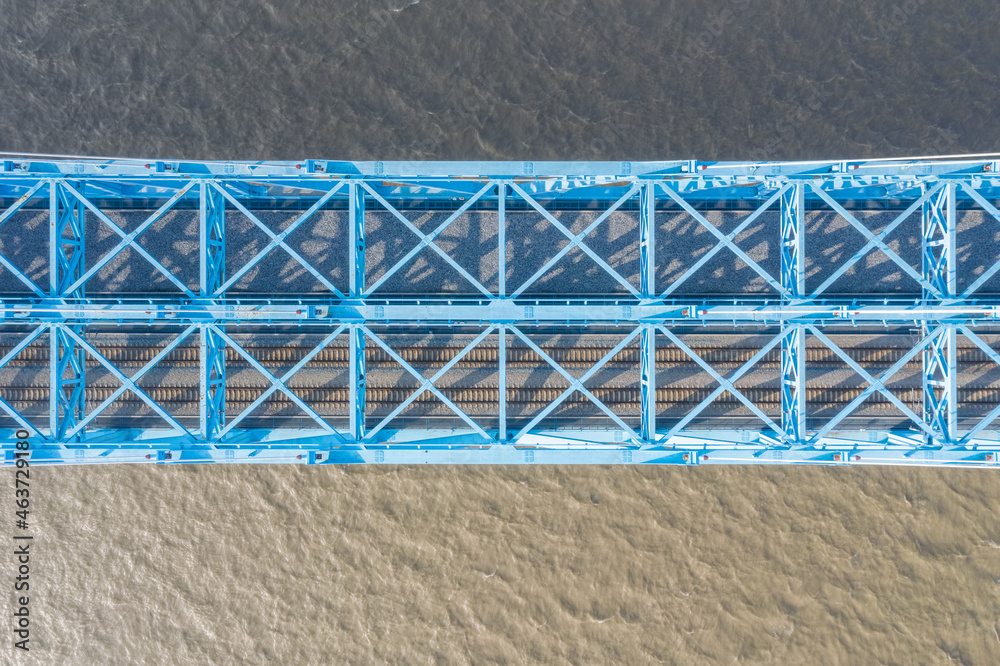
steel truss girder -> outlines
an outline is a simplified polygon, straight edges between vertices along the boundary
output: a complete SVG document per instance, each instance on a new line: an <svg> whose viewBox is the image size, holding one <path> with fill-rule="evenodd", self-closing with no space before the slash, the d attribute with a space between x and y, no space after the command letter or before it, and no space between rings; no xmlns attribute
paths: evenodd
<svg viewBox="0 0 1000 666"><path fill-rule="evenodd" d="M959 295L955 236L958 205L979 207L1000 223L998 163L987 160L779 163L353 163L310 160L306 163L48 162L31 159L0 172L1 226L48 194L50 222L49 288L46 293L5 256L0 263L28 289L0 299L0 327L30 327L22 340L0 360L0 369L48 332L51 358L49 427L34 424L0 396L0 410L41 440L35 455L40 462L138 461L347 462L788 463L993 465L1000 451L995 423L1000 408L959 432L956 362L957 337L963 335L999 365L1000 355L971 329L1000 330L1000 298L972 298L1000 268L972 277ZM342 332L348 336L351 407L341 432L288 388L294 375ZM200 337L201 401L198 428L185 428L137 383L194 332ZM434 384L470 350L488 338L498 344L499 419L494 429L464 413ZM570 387L512 434L507 419L507 334L534 350ZM827 347L870 386L835 416L807 428L805 351L807 337ZM656 338L679 347L719 386L678 422L658 424L656 398ZM499 273L495 293L434 243L459 216L484 206L497 212ZM141 234L170 210L194 205L201 217L198 288L193 289L137 242ZM806 287L805 212L808 206L830 208L867 239L865 245L810 292ZM332 206L348 210L347 286L343 292L295 250L288 238L319 210ZM511 205L534 212L568 241L525 282L509 290L506 215ZM655 214L665 206L685 212L718 242L677 278L657 286ZM621 342L579 378L567 372L531 338L536 327L620 327ZM429 378L407 364L380 334L398 326L477 331L474 341ZM921 286L922 297L908 300L878 294L846 300L820 297L865 256L878 249ZM138 299L84 292L90 279L127 247L146 259L177 288L177 294ZM366 344L379 346L421 383L415 394L379 424L366 424ZM835 333L859 327L923 329L922 340L888 370L875 377L837 346ZM88 331L107 326L159 327L177 334L154 358L128 377L87 342ZM721 251L730 251L771 287L772 297L726 299L685 296L683 284ZM278 378L231 338L229 331L244 325L281 335L292 328L326 333L323 342ZM737 371L725 376L695 354L679 337L684 332L764 329L775 337ZM312 274L328 293L267 296L240 294L233 288L267 253L280 248ZM541 297L530 290L574 248L583 253L621 286L621 292L590 298ZM466 279L469 294L383 295L383 285L419 252L428 247ZM371 284L367 283L365 214L370 204L384 208L416 236L417 246ZM599 400L584 384L630 344L638 349L639 415L620 416ZM615 213L627 209L638 212L638 272L634 281L587 245L587 238ZM781 345L781 417L778 421L747 398L736 384L772 349ZM780 201L780 275L772 276L739 247L738 237ZM269 381L270 387L242 413L226 415L226 348L240 355ZM435 394L468 428L446 431L393 430L393 419L423 393ZM901 410L911 429L859 434L838 429L843 420L876 391ZM226 209L250 218L271 240L249 263L226 273ZM616 425L613 429L572 432L543 430L546 417L578 390ZM691 430L694 418L726 390L762 421L761 431ZM285 394L316 424L296 431L245 428L246 417L277 391ZM98 419L127 390L136 394L167 422L165 429L107 430ZM846 202L868 197L901 199L903 212L877 235L853 216ZM916 414L887 388L896 373L919 354L923 363L923 414ZM921 210L922 257L919 272L890 249L885 239ZM87 414L84 400L88 354L120 381L120 387ZM746 217L728 234L716 228L701 211L703 204L736 199L755 202ZM121 238L118 246L88 267L85 261L87 215L91 215ZM99 207L114 200L146 201L151 215L130 233L119 227ZM280 232L271 231L250 210L262 203L293 202L304 212ZM448 219L426 234L405 217L403 202L450 206ZM555 213L558 205L601 202L600 211L584 230L573 234ZM10 464L14 432L0 434L0 445Z"/></svg>
<svg viewBox="0 0 1000 666"><path fill-rule="evenodd" d="M956 217L956 183L947 183L935 189L933 195L923 203L922 214L922 244L921 251L923 276L932 288L923 290L925 300L937 297L946 300L957 296Z"/></svg>
<svg viewBox="0 0 1000 666"><path fill-rule="evenodd" d="M647 324L642 326L640 349L640 390L641 394L640 415L640 436L643 442L655 441L656 432L656 360L655 329L653 325ZM640 195L639 226L640 276L640 294L643 299L655 299L655 237L656 233L655 216L655 186L648 183L641 186Z"/></svg>
<svg viewBox="0 0 1000 666"><path fill-rule="evenodd" d="M360 441L366 437L366 388L365 335L358 324L350 324L349 354L350 388L350 433L354 439Z"/></svg>
<svg viewBox="0 0 1000 666"><path fill-rule="evenodd" d="M646 323L641 330L640 358L641 426L640 438L645 442L655 441L656 429L656 362L655 327Z"/></svg>
<svg viewBox="0 0 1000 666"><path fill-rule="evenodd" d="M206 182L201 182L200 187L200 224L199 228L200 256L202 260L199 264L199 293L202 298L213 296L220 290L225 282L226 264L225 219L225 199L223 192Z"/></svg>
<svg viewBox="0 0 1000 666"><path fill-rule="evenodd" d="M806 440L806 366L805 329L802 324L793 324L782 342L781 373L782 429L791 442L802 442Z"/></svg>
<svg viewBox="0 0 1000 666"><path fill-rule="evenodd" d="M226 281L226 205L225 194L211 183L203 181L199 183L199 245L200 251L199 274L199 295L201 299L209 298L221 290ZM214 442L226 426L226 377L225 344L215 326L203 324L199 326L199 364L200 376L199 415L200 435L207 442Z"/></svg>
<svg viewBox="0 0 1000 666"><path fill-rule="evenodd" d="M203 325L199 327L200 343L200 413L200 435L207 442L213 442L226 425L226 380L225 345L214 326Z"/></svg>
<svg viewBox="0 0 1000 666"><path fill-rule="evenodd" d="M7 323L56 323L133 326L213 323L219 325L258 326L306 325L312 328L350 323L369 323L383 325L447 325L456 327L487 322L538 325L590 326L659 323L689 328L756 328L796 323L810 323L828 327L891 326L918 326L923 322L943 322L976 326L1000 325L1000 305L981 298L972 303L926 303L919 299L858 298L846 299L827 299L819 303L786 304L766 299L689 298L684 300L637 302L624 299L559 298L483 299L436 298L339 301L309 295L296 299L232 298L193 302L169 298L123 299L86 298L81 300L20 298L0 300L0 318Z"/></svg>
<svg viewBox="0 0 1000 666"><path fill-rule="evenodd" d="M957 330L955 325L946 324L942 333L933 339L922 352L923 378L923 419L932 429L931 436L947 442L954 441L958 433L957 423L958 413L957 369L956 346Z"/></svg>
<svg viewBox="0 0 1000 666"><path fill-rule="evenodd" d="M85 265L85 238L86 220L84 203L71 194L72 187L66 182L50 181L49 188L50 235L49 240L49 288L51 297L61 299L81 299L84 295L84 284L80 281ZM76 440L77 425L85 418L86 352L70 332L83 333L83 327L78 325L69 329L51 323L49 327L50 356L49 434L56 440Z"/></svg>
<svg viewBox="0 0 1000 666"><path fill-rule="evenodd" d="M73 441L75 437L68 435L85 417L86 354L83 348L77 344L77 340L69 334L71 330L54 324L49 326L50 346L50 374L49 435L52 439ZM82 332L82 327L77 327L78 331Z"/></svg>
<svg viewBox="0 0 1000 666"><path fill-rule="evenodd" d="M349 276L349 295L352 300L362 300L366 288L365 233L365 191L359 183L350 183L349 188ZM366 343L364 333L358 325L350 323L349 334L350 409L350 434L355 440L362 441L366 436L366 364L365 355Z"/></svg>
<svg viewBox="0 0 1000 666"><path fill-rule="evenodd" d="M935 290L924 289L924 300L930 302L936 299L947 302L957 297L956 214L956 183L945 183L923 205L921 220L922 224L921 249L923 277ZM922 352L923 373L922 377L923 419L930 428L927 441L932 444L934 439L944 442L953 442L958 436L958 412L956 328L955 324L947 324L942 332ZM925 322L923 329L925 333L930 329Z"/></svg>
<svg viewBox="0 0 1000 666"><path fill-rule="evenodd" d="M781 283L785 291L785 303L797 303L806 297L805 240L805 209L804 205L805 185L801 183L794 183L784 190L781 197L780 230L780 261ZM792 324L782 341L781 352L781 380L782 428L789 442L802 443L806 439L806 364L805 332L802 324Z"/></svg>
<svg viewBox="0 0 1000 666"><path fill-rule="evenodd" d="M448 430L422 432L422 439L406 439L412 431L382 431L387 439L365 445L348 444L319 430L269 431L265 437L255 430L236 432L242 443L215 447L193 446L184 439L159 436L148 431L95 430L86 444L55 445L41 439L32 445L32 464L131 463L357 464L567 464L778 465L801 464L843 466L874 465L896 465L934 467L996 468L1000 450L995 439L974 440L967 445L927 447L909 431L843 432L812 445L782 448L759 438L745 443L746 434L736 431L698 431L649 447L640 447L604 438L581 439L563 431L539 431L515 446L499 444L481 446L480 440L470 440Z"/></svg>

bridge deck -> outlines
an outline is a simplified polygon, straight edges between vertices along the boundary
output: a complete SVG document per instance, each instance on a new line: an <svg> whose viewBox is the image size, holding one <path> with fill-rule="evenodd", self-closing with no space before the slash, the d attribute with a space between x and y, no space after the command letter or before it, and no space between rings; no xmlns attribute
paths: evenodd
<svg viewBox="0 0 1000 666"><path fill-rule="evenodd" d="M12 465L19 435L30 435L34 462L152 462L651 463L996 464L1000 325L1000 183L995 160L967 159L789 163L609 162L604 163L182 162L77 159L49 161L29 156L4 160L0 178L0 403L0 447Z"/></svg>

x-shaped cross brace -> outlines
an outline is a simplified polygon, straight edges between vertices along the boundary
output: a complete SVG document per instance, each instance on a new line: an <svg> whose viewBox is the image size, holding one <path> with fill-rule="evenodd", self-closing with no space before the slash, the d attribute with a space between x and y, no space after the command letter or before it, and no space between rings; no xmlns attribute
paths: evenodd
<svg viewBox="0 0 1000 666"><path fill-rule="evenodd" d="M287 383L291 378L346 329L348 325L341 325L298 362L279 379L270 376L272 384L251 404L225 426L218 435L220 439L232 429L277 390L282 390L288 395Z"/></svg>
<svg viewBox="0 0 1000 666"><path fill-rule="evenodd" d="M33 186L12 205L0 215L0 226L5 222L19 210L32 198L37 194L40 189L46 185L46 181L40 181ZM41 297L45 297L45 293L29 278L9 261L9 260L0 253L0 263L11 272L23 283L37 295Z"/></svg>
<svg viewBox="0 0 1000 666"><path fill-rule="evenodd" d="M967 326L959 326L958 329L993 361L1000 366L1000 355L989 345L976 335ZM974 438L980 432L997 419L1000 415L1000 405L992 410L972 429L961 440L963 444L967 443Z"/></svg>
<svg viewBox="0 0 1000 666"><path fill-rule="evenodd" d="M668 439L679 432L722 393L728 391L745 405L779 435L780 440L788 441L787 433L747 398L733 384L768 354L767 353L791 333L791 330L781 332L732 374L728 377L724 377L697 355L665 327L657 326L660 331L689 356L720 385L711 393L668 432L664 439Z"/></svg>
<svg viewBox="0 0 1000 666"><path fill-rule="evenodd" d="M876 379L868 375L869 386L865 388L862 392L832 419L823 426L812 438L810 442L815 443L819 441L838 424L851 413L875 391L883 391L887 382L913 358L918 354L936 337L944 330L941 326L932 331ZM912 411L907 409L908 415L918 424L924 424ZM815 336L819 333L814 327L810 326L810 330ZM825 344L832 345L827 340ZM820 339L824 339L819 334ZM830 348L836 352L835 348Z"/></svg>
<svg viewBox="0 0 1000 666"><path fill-rule="evenodd" d="M909 418L930 436L935 436L934 432L923 420L895 395L885 387L883 381L874 377L869 373L840 348L814 326L807 326L808 330L837 356L845 362L848 366L865 380L869 385L887 398Z"/></svg>
<svg viewBox="0 0 1000 666"><path fill-rule="evenodd" d="M4 367L25 348L35 340L48 329L48 325L40 325L32 331L19 343L0 359L0 370ZM0 408L17 421L21 426L38 435L44 439L48 439L35 427L29 422L4 399L0 397Z"/></svg>
<svg viewBox="0 0 1000 666"><path fill-rule="evenodd" d="M728 234L724 237L683 274L671 283L667 289L661 294L660 299L665 298L671 294L713 257L725 247L736 248L734 239L747 228L761 215L775 203L791 185L787 184L783 186ZM700 224L708 227L710 231L719 231L700 215L696 213L695 218ZM764 274L764 279L774 286L769 274ZM720 234L713 233L718 239ZM686 209L689 213L694 209ZM756 272L761 273L762 269ZM752 266L757 264L747 264Z"/></svg>
<svg viewBox="0 0 1000 666"><path fill-rule="evenodd" d="M128 246L145 258L162 274L190 298L196 298L193 292L172 273L150 254L136 241L137 237L162 217L196 184L192 181L185 186L133 231L128 233L123 230L94 205L69 184L62 182L63 187L86 206L94 215L115 232L122 239L117 246L99 260L96 264L63 292L69 294L74 292Z"/></svg>
<svg viewBox="0 0 1000 666"><path fill-rule="evenodd" d="M175 429L187 434L187 430L172 416L168 413L142 389L135 382L137 378L131 378L125 375L94 347L70 327L59 324L50 324L50 329L60 328L66 334L72 338L123 384L123 390L129 390L144 402ZM77 431L88 421L84 421L73 430ZM162 352L156 359L162 358Z"/></svg>
<svg viewBox="0 0 1000 666"><path fill-rule="evenodd" d="M718 383L719 387L680 423L675 426L668 434L668 438L677 432L692 418L724 391L728 391L746 406L784 441L788 440L788 434L758 407L738 390L733 383L756 363L763 356L759 353L752 358L741 368L729 378L724 377L685 344L674 334L664 326L657 326L658 330L695 362ZM790 332L783 332L766 347L764 353L778 343L784 337Z"/></svg>
<svg viewBox="0 0 1000 666"><path fill-rule="evenodd" d="M297 218L282 231L276 234L261 221L224 188L217 183L211 181L210 185L220 192L230 203L271 239L269 243L218 288L213 295L218 296L224 293L275 248L280 247L324 286L340 298L345 298L344 294L325 276L302 257L285 242L286 238L307 220L341 189L346 181L341 181L321 197L306 211Z"/></svg>
<svg viewBox="0 0 1000 666"><path fill-rule="evenodd" d="M929 199L940 190L943 184L938 184L926 192L897 217L878 234L872 236L869 231L866 235L869 239L865 246L860 250L849 260L842 265L811 293L809 299L815 299L856 263L865 256L873 249L880 244L884 245L883 240ZM862 234L868 230L851 216L846 218L850 224L853 219L856 227L863 228Z"/></svg>
<svg viewBox="0 0 1000 666"><path fill-rule="evenodd" d="M433 242L442 232L464 213L480 198L497 185L492 181L482 188L429 234L425 234L388 202L366 182L361 181L361 186L388 211L401 222L420 239L419 243L368 288L362 290L365 296L369 296L394 275L420 251L426 247L430 247L471 284L485 295L492 296L491 292L463 268L442 249Z"/></svg>
<svg viewBox="0 0 1000 666"><path fill-rule="evenodd" d="M577 235L571 237L570 242L548 261L516 290L511 294L511 298L517 297L546 273L574 247L583 246L582 240L591 233L614 212L630 198L640 191L639 183L633 183L629 191L618 200L585 229ZM607 266L603 266L605 270L610 271L615 278L621 280L619 275ZM567 229L556 221L557 227L565 233ZM626 287L632 287L626 280ZM539 209L545 213L544 209Z"/></svg>
<svg viewBox="0 0 1000 666"><path fill-rule="evenodd" d="M223 330L213 325L209 327L218 335L253 367L271 382L271 387L249 407L238 416L236 422L248 415L255 407L261 403L275 390L280 390L286 395L310 417L328 433L339 434L325 420L292 391L284 383L313 357L347 326L342 325L322 343L280 379L273 374ZM219 434L217 439L232 429L236 423L229 423Z"/></svg>
<svg viewBox="0 0 1000 666"><path fill-rule="evenodd" d="M193 332L197 330L197 326L190 326L177 336L129 379L130 383L124 383L97 407L66 434L66 439L69 439L81 431L126 391L131 389L134 384L152 369L171 352Z"/></svg>
<svg viewBox="0 0 1000 666"><path fill-rule="evenodd" d="M570 383L569 387L554 401L533 418L531 422L521 429L514 438L515 442L530 431L536 424L544 418L575 391L579 391L597 406L634 439L640 439L639 435L617 415L585 387L584 383L625 347L630 342L641 333L642 328L636 328L593 366L578 379L574 377L562 367L536 344L515 327L510 325L509 329Z"/></svg>
<svg viewBox="0 0 1000 666"><path fill-rule="evenodd" d="M640 185L634 184L630 191L617 202L596 221L590 225L585 232L575 235L571 231L527 193L520 185L512 181L510 185L512 190L547 220L554 227L570 240L570 244L564 248L557 258L550 261L545 270L559 258L574 247L578 247L600 267L618 282L624 286L634 297L640 297L639 291L625 278L611 267L608 263L585 244L581 240L610 214L638 191ZM540 271L525 283L516 293L520 293L524 288L532 283L541 275Z"/></svg>
<svg viewBox="0 0 1000 666"><path fill-rule="evenodd" d="M434 382L438 380L471 350L496 329L495 324L484 331L464 348L444 366L429 379L426 378L409 364L383 341L366 327L361 326L362 331L376 343L400 365L420 382L420 387L398 406L377 425L365 435L367 440L371 438L425 391L430 391L477 432L485 438L492 439L487 432L483 429L461 410L435 386Z"/></svg>
<svg viewBox="0 0 1000 666"><path fill-rule="evenodd" d="M923 277L910 265L886 245L882 239L911 213L938 188L933 189L925 194L902 215L898 216L895 222L885 229L877 236L845 209L817 184L810 181L809 186L839 215L866 238L869 242L862 251L830 278L814 293L813 297L839 276L851 265L867 253L871 247L876 247L891 260L901 268L905 273L938 298L944 297L936 287Z"/></svg>
<svg viewBox="0 0 1000 666"><path fill-rule="evenodd" d="M959 298L963 299L967 299L1000 270L1000 262L997 262L976 279L971 285L969 285ZM980 193L965 183L960 184L978 204L988 213L997 220L1000 221L1000 211L984 198Z"/></svg>
<svg viewBox="0 0 1000 666"><path fill-rule="evenodd" d="M770 286L783 295L788 295L788 291L765 270L736 245L733 239L737 235L737 231L731 232L728 236L723 234L716 226L711 223L672 188L661 182L659 186L666 194L676 202L691 216L718 240L718 244L728 248L749 267L761 276ZM749 220L745 220L741 226L740 231L756 218L752 216ZM769 206L775 197L780 196L780 192L771 198L765 206ZM758 209L754 215L762 213L763 209Z"/></svg>

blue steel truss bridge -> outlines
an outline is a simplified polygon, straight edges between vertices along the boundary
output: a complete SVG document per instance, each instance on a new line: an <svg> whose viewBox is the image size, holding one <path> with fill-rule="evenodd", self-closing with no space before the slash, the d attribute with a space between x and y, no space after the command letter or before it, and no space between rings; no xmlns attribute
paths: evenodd
<svg viewBox="0 0 1000 666"><path fill-rule="evenodd" d="M33 463L189 462L282 463L897 464L991 467L998 464L1000 400L1000 162L989 156L810 162L199 162L5 155L0 174L0 441L6 465L14 464L18 438L29 437Z"/></svg>

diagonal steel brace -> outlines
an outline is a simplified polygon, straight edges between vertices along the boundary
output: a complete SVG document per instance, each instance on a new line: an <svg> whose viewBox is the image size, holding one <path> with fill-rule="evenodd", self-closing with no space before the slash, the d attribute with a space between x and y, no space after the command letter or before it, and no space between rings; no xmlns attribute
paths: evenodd
<svg viewBox="0 0 1000 666"><path fill-rule="evenodd" d="M577 237L564 225L548 211L543 207L515 182L510 182L511 189L515 192L559 231L565 235L572 243ZM577 239L577 246L593 260L607 273L626 288L634 297L641 297L639 292L629 281L616 271L602 258L581 241Z"/></svg>
<svg viewBox="0 0 1000 666"><path fill-rule="evenodd" d="M676 202L702 226L718 239L719 244L728 248L750 268L760 275L770 286L783 295L788 296L788 291L765 270L736 245L730 237L723 234L716 226L711 223L672 188L668 187L665 183L658 183L662 190ZM747 225L748 221L744 221L743 226ZM735 239L735 231L731 236Z"/></svg>
<svg viewBox="0 0 1000 666"><path fill-rule="evenodd" d="M902 269L905 273L938 298L945 298L938 289L923 277L910 265L886 245L882 239L886 234L885 229L879 237L873 233L819 186L810 181L810 187L839 215L858 231L872 244ZM905 219L900 216L897 220ZM923 196L919 201L924 201Z"/></svg>
<svg viewBox="0 0 1000 666"><path fill-rule="evenodd" d="M637 327L622 341L579 379L575 378L546 353L535 343L528 338L516 327L510 325L509 329L571 384L557 400L547 406L545 410L515 436L514 441L526 434L535 422L539 421L574 391L579 391L604 412L634 439L640 439L639 435L616 414L586 388L583 383L612 358L628 343L641 333L641 328Z"/></svg>
<svg viewBox="0 0 1000 666"><path fill-rule="evenodd" d="M597 219L581 232L572 238L570 243L565 246L554 256L545 263L542 267L511 294L511 298L517 297L546 273L573 248L579 246L583 240L587 236L629 199L640 191L640 185L636 182L626 194L620 198L607 210L602 213Z"/></svg>
<svg viewBox="0 0 1000 666"><path fill-rule="evenodd" d="M727 378L723 379L717 375L716 381L725 382L718 387L674 426L663 439L668 440L679 432L714 400L731 386L763 358L774 347L790 334L791 328L781 332L777 335L743 365ZM772 422L771 427L776 429L785 438L783 431Z"/></svg>
<svg viewBox="0 0 1000 666"><path fill-rule="evenodd" d="M171 272L136 242L137 237L163 216L196 184L193 180L185 186L133 231L127 233L74 188L64 181L60 185L83 203L93 214L122 238L118 245L100 259L95 265L63 292L73 293L122 251L126 248L131 248L145 258L161 273L190 298L196 298L195 294Z"/></svg>
<svg viewBox="0 0 1000 666"><path fill-rule="evenodd" d="M287 382L320 352L324 349L347 328L347 324L342 324L330 334L290 369L278 379L273 376L270 378L272 383L256 400L226 425L219 433L217 438L221 439L225 435L277 390L281 390L288 394Z"/></svg>
<svg viewBox="0 0 1000 666"><path fill-rule="evenodd" d="M929 435L934 436L934 431L914 412L894 394L886 388L883 382L874 377L831 340L812 325L806 328L836 355L844 361L849 367L889 400L917 425Z"/></svg>
<svg viewBox="0 0 1000 666"><path fill-rule="evenodd" d="M366 329L366 333L408 370L416 378L421 381L421 385L404 401L371 430L366 434L366 438L370 438L385 426L415 400L425 391L430 391L440 398L462 418L468 422L481 434L488 437L488 434L471 421L471 419L460 410L435 387L434 383L453 367L470 351L480 343L499 326L494 325L484 331L467 345L444 366L428 379L404 362L400 357Z"/></svg>
<svg viewBox="0 0 1000 666"><path fill-rule="evenodd" d="M939 327L933 330L904 355L891 367L879 376L875 382L870 383L868 387L817 432L810 440L814 444L819 441L839 423L852 412L865 400L887 382L913 358L918 354L936 337L942 333L944 327Z"/></svg>
<svg viewBox="0 0 1000 666"><path fill-rule="evenodd" d="M136 385L134 381L123 373L86 340L75 332L72 327L52 324L53 328L61 328L65 334L72 338L88 352L104 367L120 381L134 394L153 409L157 414L177 430L187 433L187 429L178 422L173 416L168 413L142 389Z"/></svg>
<svg viewBox="0 0 1000 666"><path fill-rule="evenodd" d="M345 298L344 294L328 279L286 243L285 239L325 204L344 185L345 181L341 181L324 195L306 211L297 218L281 232L275 233L261 221L225 189L213 181L210 185L220 192L238 210L259 228L271 239L269 243L216 290L214 295L221 295L241 278L275 248L280 246L299 264L329 290L341 298Z"/></svg>
<svg viewBox="0 0 1000 666"><path fill-rule="evenodd" d="M193 325L185 329L129 379L134 384L151 370L171 352L193 332L197 330L197 326ZM123 384L65 435L67 440L81 431L95 418L101 413L126 391L130 389L129 385Z"/></svg>
<svg viewBox="0 0 1000 666"><path fill-rule="evenodd" d="M496 182L491 181L470 198L457 210L429 234L425 234L390 204L367 183L362 180L361 185L389 212L420 238L420 242L412 249L370 287L364 291L364 295L370 295L407 263L421 250L425 247L430 247L461 275L482 293L488 296L492 296L491 292L463 268L442 249L434 243L434 239L438 236L480 198L496 186Z"/></svg>
<svg viewBox="0 0 1000 666"><path fill-rule="evenodd" d="M211 324L210 328L217 334L252 366L277 388L283 392L311 418L326 431L330 433L338 432L328 424L325 420L284 384L282 380L278 378L266 368L223 330Z"/></svg>
<svg viewBox="0 0 1000 666"><path fill-rule="evenodd" d="M663 326L656 327L674 344L679 348L715 380L721 388L728 391L739 400L769 427L776 432L783 441L788 441L788 434L758 407L738 390L733 383L734 379L728 379L724 377L669 330ZM783 332L782 337L788 334Z"/></svg>

